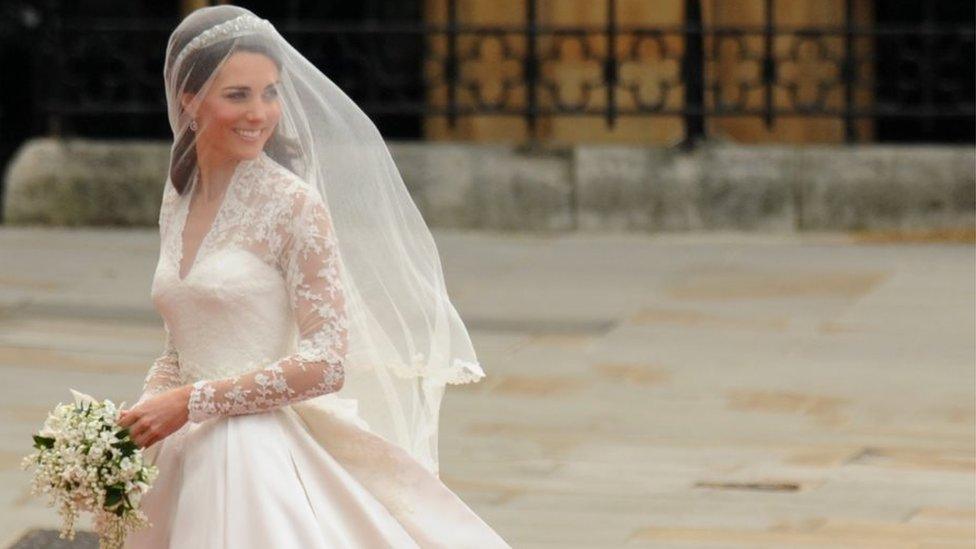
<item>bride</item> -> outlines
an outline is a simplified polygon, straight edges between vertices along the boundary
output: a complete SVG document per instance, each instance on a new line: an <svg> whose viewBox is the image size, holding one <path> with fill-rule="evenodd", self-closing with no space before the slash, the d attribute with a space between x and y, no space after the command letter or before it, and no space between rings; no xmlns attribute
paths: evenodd
<svg viewBox="0 0 976 549"><path fill-rule="evenodd" d="M439 408L445 385L478 381L485 375L477 361L467 332L447 294L437 249L376 128L354 103L282 38L270 23L241 8L223 5L196 10L169 37L164 71L169 118L175 139L159 217L161 246L150 294L166 328L165 352L150 366L141 398L119 420L160 471L159 477L140 503L153 525L129 536L129 548L508 547L507 543L439 480L437 446Z"/></svg>

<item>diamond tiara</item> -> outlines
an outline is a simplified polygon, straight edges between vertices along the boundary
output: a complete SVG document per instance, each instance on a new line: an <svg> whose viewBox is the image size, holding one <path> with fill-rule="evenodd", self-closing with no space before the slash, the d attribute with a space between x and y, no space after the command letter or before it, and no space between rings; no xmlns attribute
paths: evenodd
<svg viewBox="0 0 976 549"><path fill-rule="evenodd" d="M264 19L260 19L250 14L244 14L214 26L195 37L181 50L173 64L174 67L179 66L187 55L197 50L202 49L239 33L244 33L248 31L273 30L271 23Z"/></svg>

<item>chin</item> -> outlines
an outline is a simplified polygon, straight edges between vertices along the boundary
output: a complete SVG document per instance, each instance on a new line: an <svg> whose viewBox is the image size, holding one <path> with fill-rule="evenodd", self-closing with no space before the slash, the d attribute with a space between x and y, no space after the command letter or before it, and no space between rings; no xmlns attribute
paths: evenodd
<svg viewBox="0 0 976 549"><path fill-rule="evenodd" d="M258 157L264 149L264 142L259 146L251 148L243 149L239 152L239 155L242 160L250 160Z"/></svg>

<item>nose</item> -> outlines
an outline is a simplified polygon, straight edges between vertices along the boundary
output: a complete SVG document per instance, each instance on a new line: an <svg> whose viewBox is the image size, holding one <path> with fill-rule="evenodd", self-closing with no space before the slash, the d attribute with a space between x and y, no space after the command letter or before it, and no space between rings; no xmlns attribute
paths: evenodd
<svg viewBox="0 0 976 549"><path fill-rule="evenodd" d="M249 122L260 122L265 120L269 117L270 113L276 106L259 98L252 102L247 112L246 117Z"/></svg>
<svg viewBox="0 0 976 549"><path fill-rule="evenodd" d="M250 122L260 122L266 119L268 115L268 109L270 108L259 101L247 111L246 119Z"/></svg>

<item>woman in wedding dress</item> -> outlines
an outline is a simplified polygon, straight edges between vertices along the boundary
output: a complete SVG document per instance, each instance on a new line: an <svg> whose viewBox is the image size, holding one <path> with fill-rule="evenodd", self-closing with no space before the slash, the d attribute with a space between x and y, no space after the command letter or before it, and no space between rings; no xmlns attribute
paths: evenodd
<svg viewBox="0 0 976 549"><path fill-rule="evenodd" d="M336 86L287 43L268 22L237 6L217 6L193 11L174 31L168 43L164 75L174 144L159 217L160 253L150 292L166 328L165 351L150 367L141 397L119 420L160 471L159 477L140 502L152 525L129 536L129 548L237 548L509 547L507 543L438 479L437 436L441 397L446 384L473 382L484 377L465 329L446 292L437 249L374 125Z"/></svg>

